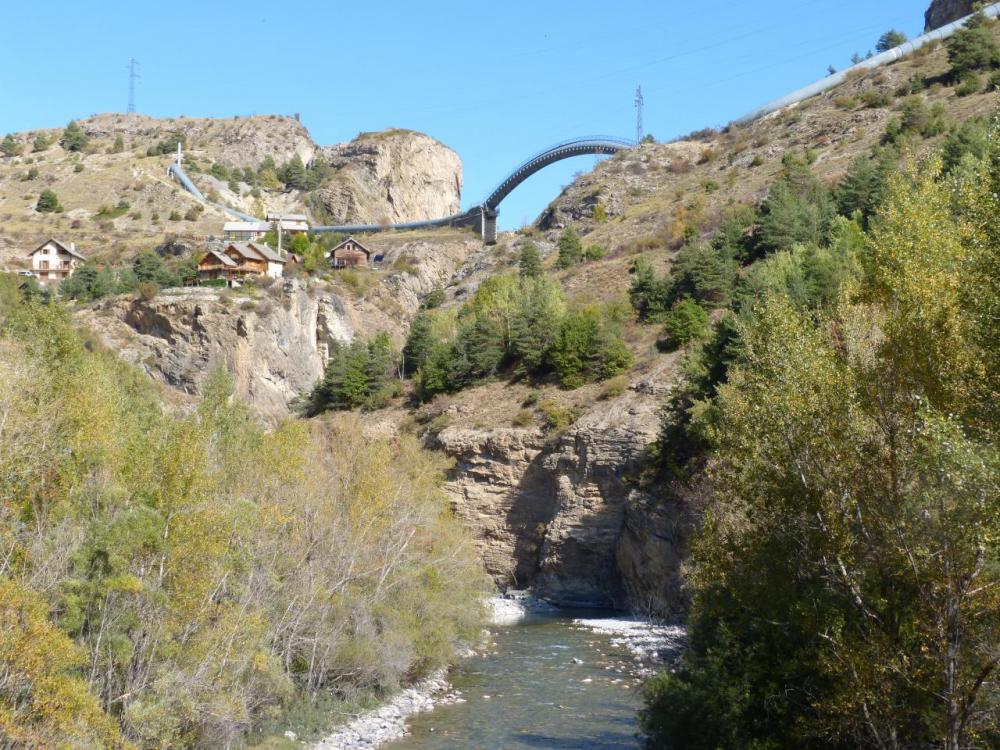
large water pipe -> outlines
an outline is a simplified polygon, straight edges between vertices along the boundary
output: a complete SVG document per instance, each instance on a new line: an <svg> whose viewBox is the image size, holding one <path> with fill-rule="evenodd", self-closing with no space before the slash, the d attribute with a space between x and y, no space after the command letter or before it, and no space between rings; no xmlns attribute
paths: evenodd
<svg viewBox="0 0 1000 750"><path fill-rule="evenodd" d="M972 16L969 15L889 50L862 61L845 70L833 74L812 84L770 102L733 121L733 125L743 125L786 107L793 105L830 90L844 82L853 73L872 69L890 64L912 54L928 44L946 39L965 26ZM1000 17L1000 2L988 6L979 12L990 18Z"/></svg>

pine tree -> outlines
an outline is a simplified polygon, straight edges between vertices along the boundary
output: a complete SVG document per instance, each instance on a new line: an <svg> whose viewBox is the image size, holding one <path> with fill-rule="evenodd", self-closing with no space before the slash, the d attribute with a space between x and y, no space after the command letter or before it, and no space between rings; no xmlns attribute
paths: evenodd
<svg viewBox="0 0 1000 750"><path fill-rule="evenodd" d="M64 130L60 143L65 150L73 152L78 152L84 150L89 142L89 138L75 121L70 121Z"/></svg>
<svg viewBox="0 0 1000 750"><path fill-rule="evenodd" d="M41 193L36 204L36 210L41 213L49 213L61 211L62 208L59 202L58 197L52 189L44 189Z"/></svg>
<svg viewBox="0 0 1000 750"><path fill-rule="evenodd" d="M567 268L579 262L583 255L583 249L582 244L578 235L573 227L567 227L563 232L560 237L557 244L558 250L557 267L562 268Z"/></svg>
<svg viewBox="0 0 1000 750"><path fill-rule="evenodd" d="M435 344L431 319L429 314L421 312L411 322L409 332L403 350L404 375L411 376L424 366Z"/></svg>
<svg viewBox="0 0 1000 750"><path fill-rule="evenodd" d="M536 278L542 276L543 272L540 254L536 245L529 240L521 249L519 261L519 273L522 278Z"/></svg>
<svg viewBox="0 0 1000 750"><path fill-rule="evenodd" d="M296 153L280 170L277 175L278 177L287 187L295 189L304 189L307 187L306 170L301 157Z"/></svg>

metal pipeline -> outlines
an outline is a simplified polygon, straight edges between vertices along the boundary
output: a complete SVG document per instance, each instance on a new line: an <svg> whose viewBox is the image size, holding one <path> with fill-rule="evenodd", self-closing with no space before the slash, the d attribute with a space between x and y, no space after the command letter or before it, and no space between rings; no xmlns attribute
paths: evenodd
<svg viewBox="0 0 1000 750"><path fill-rule="evenodd" d="M733 121L732 125L743 125L786 107L799 103L833 88L844 82L853 72L874 69L902 59L930 43L947 39L964 26L972 16L970 15L934 30L894 48L856 64L853 66L770 102ZM988 6L979 12L990 18L1000 17L1000 2Z"/></svg>

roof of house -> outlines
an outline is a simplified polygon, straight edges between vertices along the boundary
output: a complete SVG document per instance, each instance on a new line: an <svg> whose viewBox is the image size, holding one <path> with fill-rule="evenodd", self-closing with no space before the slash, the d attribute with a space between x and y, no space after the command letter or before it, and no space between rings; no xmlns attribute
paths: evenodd
<svg viewBox="0 0 1000 750"><path fill-rule="evenodd" d="M84 256L77 252L73 243L68 246L52 238L50 238L37 247L27 255L30 257L37 253L51 243L55 245L63 251L80 260L87 260Z"/></svg>
<svg viewBox="0 0 1000 750"><path fill-rule="evenodd" d="M238 253L246 258L256 260L262 260L279 263L285 263L285 260L266 244L253 242L235 242L227 244L227 248L233 248Z"/></svg>
<svg viewBox="0 0 1000 750"><path fill-rule="evenodd" d="M232 267L236 266L236 262L231 258L223 253L210 249L202 259L203 261L210 256L212 256L219 260L223 265Z"/></svg>
<svg viewBox="0 0 1000 750"><path fill-rule="evenodd" d="M347 238L337 245L332 248L329 252L329 255L333 255L337 251L349 243L353 243L354 244L369 256L373 253L359 241L352 236Z"/></svg>
<svg viewBox="0 0 1000 750"><path fill-rule="evenodd" d="M249 242L247 244L253 247L261 255L268 260L274 262L283 263L287 262L278 253L265 243Z"/></svg>
<svg viewBox="0 0 1000 750"><path fill-rule="evenodd" d="M259 221L252 222L248 221L229 221L224 224L223 231L226 232L267 232L270 228L270 223Z"/></svg>

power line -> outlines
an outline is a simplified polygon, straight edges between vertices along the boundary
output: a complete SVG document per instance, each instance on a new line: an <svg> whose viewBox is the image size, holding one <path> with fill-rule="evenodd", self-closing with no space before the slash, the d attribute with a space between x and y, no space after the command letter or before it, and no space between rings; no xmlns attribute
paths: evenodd
<svg viewBox="0 0 1000 750"><path fill-rule="evenodd" d="M127 68L129 72L128 106L127 113L135 113L136 109L135 102L135 88L136 80L140 77L136 69L139 63L135 58L130 58Z"/></svg>

